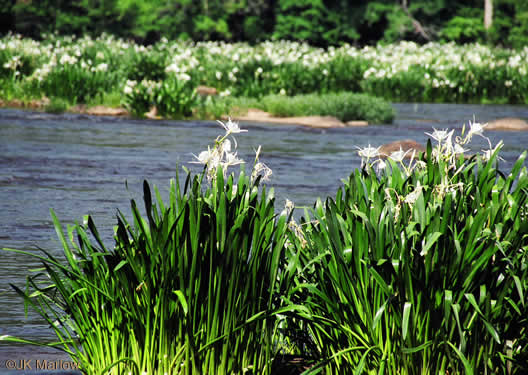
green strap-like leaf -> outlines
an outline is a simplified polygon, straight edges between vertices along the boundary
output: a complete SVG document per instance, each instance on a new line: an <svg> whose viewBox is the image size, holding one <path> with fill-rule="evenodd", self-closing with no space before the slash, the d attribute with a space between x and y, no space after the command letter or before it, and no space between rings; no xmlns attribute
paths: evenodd
<svg viewBox="0 0 528 375"><path fill-rule="evenodd" d="M409 302L405 302L404 305L403 313L402 326L402 337L404 341L407 337L409 321L412 304Z"/></svg>

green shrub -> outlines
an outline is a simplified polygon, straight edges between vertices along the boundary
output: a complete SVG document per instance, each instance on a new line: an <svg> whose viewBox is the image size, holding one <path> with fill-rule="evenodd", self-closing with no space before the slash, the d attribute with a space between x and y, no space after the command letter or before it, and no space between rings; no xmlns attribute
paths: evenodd
<svg viewBox="0 0 528 375"><path fill-rule="evenodd" d="M182 118L191 116L194 110L198 105L198 97L195 89L189 80L178 76L172 76L163 81L151 81L143 80L139 82L130 80L126 83L124 91L125 95L123 102L125 106L134 116L141 117L155 105L160 116L174 118Z"/></svg>
<svg viewBox="0 0 528 375"><path fill-rule="evenodd" d="M395 114L394 110L390 104L382 99L363 94L344 93L319 94L298 95L291 97L287 97L280 95L272 95L263 97L259 103L260 108L273 114L279 116L307 116L311 115L334 116L342 121L359 120L365 120L372 123L388 123L392 122Z"/></svg>
<svg viewBox="0 0 528 375"><path fill-rule="evenodd" d="M137 81L147 80L154 81L160 81L166 78L165 66L166 68L165 60L165 56L157 51L148 50L146 51L137 53L134 57L127 73L127 79Z"/></svg>
<svg viewBox="0 0 528 375"><path fill-rule="evenodd" d="M124 96L123 102L124 106L128 109L133 116L139 117L143 117L146 112L148 112L155 103L155 96L161 85L159 82L143 80L139 82L128 80L124 89L125 98Z"/></svg>
<svg viewBox="0 0 528 375"><path fill-rule="evenodd" d="M192 111L198 104L198 97L195 89L188 80L183 80L176 77L170 77L163 82L157 91L154 98L159 114L164 117L179 118L188 117L192 115Z"/></svg>
<svg viewBox="0 0 528 375"><path fill-rule="evenodd" d="M68 108L68 102L65 100L61 98L52 97L50 100L49 104L45 106L44 110L49 113L53 113L57 114L65 112Z"/></svg>
<svg viewBox="0 0 528 375"><path fill-rule="evenodd" d="M57 66L50 71L41 81L33 80L30 83L30 88L36 92L40 92L49 97L58 97L67 100L71 103L85 103L97 96L102 96L105 92L110 91L116 85L115 76L104 71L91 70L72 64L66 64L62 66Z"/></svg>

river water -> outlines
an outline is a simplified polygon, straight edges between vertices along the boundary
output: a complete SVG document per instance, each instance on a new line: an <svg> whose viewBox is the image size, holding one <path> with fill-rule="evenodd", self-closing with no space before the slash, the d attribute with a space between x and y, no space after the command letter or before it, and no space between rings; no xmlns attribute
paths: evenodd
<svg viewBox="0 0 528 375"><path fill-rule="evenodd" d="M61 253L51 221L49 209L53 209L63 224L81 220L84 215L91 214L111 249L113 228L118 210L128 213L130 199L142 200L142 180L146 179L158 186L164 198L177 167L183 177L182 164L197 172L201 167L188 163L223 131L220 125L212 121L152 121L67 114L57 115L0 108L0 248L34 249L39 246L57 255ZM343 178L360 165L356 147L377 146L393 141L410 138L425 144L432 129L455 128L459 130L470 120L484 123L497 118L512 117L528 119L528 106L514 106L430 104L393 104L398 113L394 124L342 129L313 129L291 125L242 123L241 127L250 130L237 136L239 157L252 162L255 148L262 146L261 160L274 171L270 185L274 186L279 209L288 198L298 206L311 206L317 197L324 198L335 193ZM53 340L52 330L30 310L25 318L23 302L8 284L12 283L23 288L28 270L39 266L34 258L2 251L0 255L0 335L13 335L31 340ZM0 373L6 373L6 360L15 360L19 367L25 359L35 369L36 360L66 360L67 356L52 349L22 345L17 346L0 341ZM494 146L500 139L504 141L502 169L509 170L520 153L528 148L528 132L490 132L486 133ZM479 151L487 147L487 140L476 137L471 151Z"/></svg>

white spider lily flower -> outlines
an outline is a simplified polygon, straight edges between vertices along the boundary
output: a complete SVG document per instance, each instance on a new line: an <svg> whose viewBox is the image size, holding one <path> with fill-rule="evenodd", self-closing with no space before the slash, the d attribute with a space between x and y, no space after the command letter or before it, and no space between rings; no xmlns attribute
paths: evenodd
<svg viewBox="0 0 528 375"><path fill-rule="evenodd" d="M193 154L197 161L191 161L191 163L203 164L207 166L208 171L211 176L214 176L214 172L222 163L222 155L218 153L218 148L214 148L212 151L208 146L208 151L203 151L197 156Z"/></svg>
<svg viewBox="0 0 528 375"><path fill-rule="evenodd" d="M243 129L240 128L238 123L234 122L229 118L227 122L225 123L219 120L217 120L222 126L226 131L226 134L235 134L243 132L247 132L247 130Z"/></svg>
<svg viewBox="0 0 528 375"><path fill-rule="evenodd" d="M190 163L195 163L206 164L210 163L208 162L213 159L213 155L214 151L212 152L208 146L208 150L207 151L203 151L197 156L193 154L192 155L199 161L193 161Z"/></svg>
<svg viewBox="0 0 528 375"><path fill-rule="evenodd" d="M269 181L270 178L272 174L272 170L266 165L264 163L258 162L255 166L253 170L251 178L253 182L260 175L262 175L262 181Z"/></svg>
<svg viewBox="0 0 528 375"><path fill-rule="evenodd" d="M470 129L468 133L468 136L470 140L472 136L475 135L483 136L484 129L487 125L487 122L486 124L482 124L474 121L473 123L470 121L469 120Z"/></svg>
<svg viewBox="0 0 528 375"><path fill-rule="evenodd" d="M108 69L108 64L105 63L101 63L99 64L95 67L95 71L102 72L106 72Z"/></svg>
<svg viewBox="0 0 528 375"><path fill-rule="evenodd" d="M379 159L378 163L377 164L377 168L378 172L379 172L385 169L386 168L386 164L384 160Z"/></svg>
<svg viewBox="0 0 528 375"><path fill-rule="evenodd" d="M501 149L503 145L504 145L502 140L492 149L486 150L482 150L483 154L482 157L484 161L488 161L495 152L497 149ZM501 159L503 158L498 158Z"/></svg>
<svg viewBox="0 0 528 375"><path fill-rule="evenodd" d="M468 151L470 150L468 149L464 149L463 146L458 143L455 143L453 150L454 154L458 155L459 154L463 154Z"/></svg>
<svg viewBox="0 0 528 375"><path fill-rule="evenodd" d="M224 141L218 146L219 148L219 154L223 155L224 153L231 152L231 141L228 139L224 139Z"/></svg>
<svg viewBox="0 0 528 375"><path fill-rule="evenodd" d="M400 149L401 150L392 152L389 156L389 158L398 163L402 163L405 158L405 156L412 150L408 149L405 153L400 145Z"/></svg>
<svg viewBox="0 0 528 375"><path fill-rule="evenodd" d="M245 163L243 160L238 158L236 152L234 153L226 152L225 155L224 161L221 163L223 167L224 171L226 171L229 166Z"/></svg>
<svg viewBox="0 0 528 375"><path fill-rule="evenodd" d="M445 149L444 151L447 156L449 156L452 154L453 150L453 146L452 137L454 133L454 129L447 133L447 138L446 136L444 145Z"/></svg>
<svg viewBox="0 0 528 375"><path fill-rule="evenodd" d="M441 143L449 137L450 132L447 131L447 129L442 130L438 130L434 128L433 129L433 134L425 132L427 133L424 133L428 135L431 137L439 143L441 144ZM452 130L451 134L453 132Z"/></svg>
<svg viewBox="0 0 528 375"><path fill-rule="evenodd" d="M427 163L422 160L417 160L415 164L414 168L421 169L425 169L427 167Z"/></svg>
<svg viewBox="0 0 528 375"><path fill-rule="evenodd" d="M294 203L288 199L286 199L285 206L280 215L289 216L293 210L294 208Z"/></svg>
<svg viewBox="0 0 528 375"><path fill-rule="evenodd" d="M368 147L362 148L357 147L359 149L358 153L361 158L365 158L368 160L372 158L378 157L380 156L380 152L379 151L381 147L376 148L372 147L369 143Z"/></svg>
<svg viewBox="0 0 528 375"><path fill-rule="evenodd" d="M124 94L127 95L132 94L133 92L133 88L130 86L125 86L124 89Z"/></svg>

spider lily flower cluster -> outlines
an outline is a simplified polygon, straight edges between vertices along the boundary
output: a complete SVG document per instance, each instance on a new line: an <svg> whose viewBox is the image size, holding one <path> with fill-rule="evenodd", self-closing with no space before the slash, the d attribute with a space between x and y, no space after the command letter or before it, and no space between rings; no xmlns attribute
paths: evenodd
<svg viewBox="0 0 528 375"><path fill-rule="evenodd" d="M441 202L448 193L454 195L464 190L464 182L453 182L464 167L457 164L457 160L464 158L465 153L469 151L466 147L476 135L483 138L488 142L489 149L482 150L481 159L487 161L504 145L501 140L497 145L492 146L490 139L484 135L486 125L475 121L469 121L469 129L466 133L465 125L460 136L455 136L455 130L441 129L433 129L433 133L427 133L436 143L432 149L431 155L434 162L443 168L442 179L440 183L433 186L421 185L419 180L413 190L402 196L392 189L388 188L385 191L386 199L393 203L396 217L398 217L401 208L401 204L406 203L411 209L424 190L433 189L435 200ZM374 148L370 144L366 147L358 149L358 154L361 158L363 168L368 170L375 166L380 173L386 169L387 163L383 160L384 156L393 162L409 177L416 170L423 170L427 165L425 161L416 158L416 151L408 151L399 150L387 155L381 153L379 148ZM406 156L411 153L409 161L405 161Z"/></svg>
<svg viewBox="0 0 528 375"><path fill-rule="evenodd" d="M216 177L219 168L221 168L225 179L228 175L228 167L245 163L245 161L239 158L236 151L237 143L233 135L248 131L240 128L238 123L234 122L229 118L227 122L217 121L225 129L225 134L216 138L215 143L213 147L208 146L208 150L200 152L198 156L193 154L196 160L191 162L205 165L207 169L207 177L210 182L214 181ZM256 151L255 162L251 176L253 182L260 174L264 181L268 180L272 174L272 170L265 164L259 161L261 148L260 145Z"/></svg>

